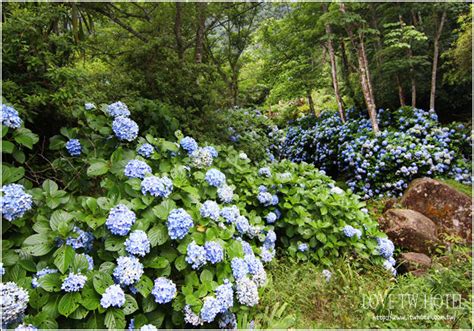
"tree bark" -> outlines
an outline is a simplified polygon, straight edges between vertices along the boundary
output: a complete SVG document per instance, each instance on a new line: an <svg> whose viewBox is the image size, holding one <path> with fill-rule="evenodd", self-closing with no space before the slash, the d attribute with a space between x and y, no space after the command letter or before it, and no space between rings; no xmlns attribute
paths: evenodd
<svg viewBox="0 0 474 331"><path fill-rule="evenodd" d="M178 58L182 61L184 58L184 49L182 37L182 30L181 32L182 24L182 18L181 14L182 10L182 3L178 2L175 3L176 10L175 14L174 31L176 43L176 49L178 56Z"/></svg>
<svg viewBox="0 0 474 331"><path fill-rule="evenodd" d="M398 73L396 76L396 82L397 82L399 98L401 107L405 106L406 105L404 92L403 87L401 84L400 79Z"/></svg>
<svg viewBox="0 0 474 331"><path fill-rule="evenodd" d="M435 109L436 83L437 75L437 71L439 52L439 41L442 31L444 23L446 16L446 10L444 10L442 14L441 20L437 29L434 40L434 48L433 59L431 79L430 103L430 109L433 110Z"/></svg>
<svg viewBox="0 0 474 331"><path fill-rule="evenodd" d="M206 11L206 3L204 2L198 2L196 3L196 7L198 18L198 24L196 33L195 56L195 63L202 63L203 47L203 42L205 29Z"/></svg>
<svg viewBox="0 0 474 331"><path fill-rule="evenodd" d="M313 99L311 95L311 92L308 88L307 93L307 98L309 106L311 113L313 113L316 117L316 113L315 111Z"/></svg>

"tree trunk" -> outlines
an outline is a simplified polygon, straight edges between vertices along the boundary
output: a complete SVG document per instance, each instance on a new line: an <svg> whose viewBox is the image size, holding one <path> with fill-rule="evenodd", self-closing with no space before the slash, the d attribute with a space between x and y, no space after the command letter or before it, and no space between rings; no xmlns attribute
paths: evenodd
<svg viewBox="0 0 474 331"><path fill-rule="evenodd" d="M307 98L309 106L311 113L313 113L316 117L315 107L314 109L314 104L311 94L311 92L308 88L307 93Z"/></svg>
<svg viewBox="0 0 474 331"><path fill-rule="evenodd" d="M400 79L398 73L396 76L396 80L398 88L398 92L400 101L401 108L402 107L406 105L404 92L403 90L403 86L401 84Z"/></svg>
<svg viewBox="0 0 474 331"><path fill-rule="evenodd" d="M430 109L433 110L435 109L436 81L439 52L439 41L442 31L444 23L446 16L446 10L444 10L442 14L441 20L437 29L434 41L434 47L433 60L431 80L430 104Z"/></svg>
<svg viewBox="0 0 474 331"><path fill-rule="evenodd" d="M332 40L332 30L330 25L326 23L325 27L326 33L329 38L327 44L328 48L331 67L331 74L333 86L338 107L338 111L342 122L345 123L345 118L343 105L342 100L340 93L339 88L337 77L337 71L335 55ZM327 12L327 5L323 5L324 12ZM309 93L309 97L311 97L310 95ZM312 98L311 101L312 103Z"/></svg>
<svg viewBox="0 0 474 331"><path fill-rule="evenodd" d="M411 103L412 107L416 108L416 93L417 95L416 86L416 81L414 77L414 72L411 68L410 70L411 80Z"/></svg>
<svg viewBox="0 0 474 331"><path fill-rule="evenodd" d="M206 3L204 2L198 2L196 3L196 7L198 18L198 24L196 32L195 56L195 63L202 63L203 43L205 27L206 13Z"/></svg>
<svg viewBox="0 0 474 331"><path fill-rule="evenodd" d="M346 94L347 95L351 98L354 99L354 94L349 76L351 72L351 68L349 65L346 53L345 44L343 39L340 40L341 55L342 65L341 70L344 82Z"/></svg>
<svg viewBox="0 0 474 331"><path fill-rule="evenodd" d="M178 58L182 61L184 58L184 51L181 27L182 29L182 19L181 15L182 9L182 3L176 1L175 5L176 9L174 27L174 31L176 43L176 48L178 56Z"/></svg>

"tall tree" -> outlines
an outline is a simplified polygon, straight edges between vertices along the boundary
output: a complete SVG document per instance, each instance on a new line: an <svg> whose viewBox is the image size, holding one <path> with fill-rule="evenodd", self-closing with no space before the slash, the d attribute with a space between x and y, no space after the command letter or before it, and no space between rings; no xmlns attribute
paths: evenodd
<svg viewBox="0 0 474 331"><path fill-rule="evenodd" d="M443 9L441 16L442 17L438 19L439 15L437 12L435 13L436 17L435 21L436 25L436 30L434 38L432 70L431 75L430 103L429 107L433 110L435 109L436 85L438 65L439 52L440 44L440 39L446 17L446 9Z"/></svg>

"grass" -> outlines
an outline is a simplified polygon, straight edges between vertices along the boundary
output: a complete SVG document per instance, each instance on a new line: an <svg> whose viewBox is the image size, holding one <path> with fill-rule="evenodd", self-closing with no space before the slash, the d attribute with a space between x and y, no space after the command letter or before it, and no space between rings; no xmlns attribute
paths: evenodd
<svg viewBox="0 0 474 331"><path fill-rule="evenodd" d="M472 197L472 186L463 184L453 179L447 179L435 178L438 180L467 195L470 197Z"/></svg>
<svg viewBox="0 0 474 331"><path fill-rule="evenodd" d="M380 267L373 266L367 263L363 266L357 268L347 260L341 260L331 268L333 275L328 284L324 278L319 267L310 263L300 263L286 259L274 262L268 273L269 282L262 292L259 309L254 317L256 328L463 328L470 329L472 325L471 315L472 305L471 280L472 276L471 271L472 261L469 249L459 246L443 256L433 258L433 266L423 277L416 277L410 274L401 275L395 278ZM391 316L398 319L382 320L377 316Z"/></svg>

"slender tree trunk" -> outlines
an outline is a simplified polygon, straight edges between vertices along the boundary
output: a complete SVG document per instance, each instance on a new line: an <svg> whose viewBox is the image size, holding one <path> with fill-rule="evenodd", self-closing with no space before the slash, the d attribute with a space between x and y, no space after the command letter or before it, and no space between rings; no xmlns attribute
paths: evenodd
<svg viewBox="0 0 474 331"><path fill-rule="evenodd" d="M341 55L342 65L341 70L344 82L346 94L347 95L351 98L354 99L354 94L349 76L349 75L352 71L350 66L349 65L346 53L345 44L343 39L340 40Z"/></svg>
<svg viewBox="0 0 474 331"><path fill-rule="evenodd" d="M359 43L362 56L364 64L366 74L367 78L367 84L370 94L370 96L375 108L375 100L372 85L371 77L369 69L369 66L366 53L365 46L363 39L363 36L359 35L360 43Z"/></svg>
<svg viewBox="0 0 474 331"><path fill-rule="evenodd" d="M196 33L195 56L195 62L198 63L202 63L203 43L205 27L206 13L206 3L204 2L197 2L196 4L196 8L198 15L198 24Z"/></svg>
<svg viewBox="0 0 474 331"><path fill-rule="evenodd" d="M307 94L307 98L309 106L311 113L313 113L316 117L316 113L315 111L313 99L311 94L311 90L308 89L306 93Z"/></svg>
<svg viewBox="0 0 474 331"><path fill-rule="evenodd" d="M178 56L178 58L182 61L184 58L184 49L182 37L182 15L181 17L182 11L182 3L176 1L175 5L176 9L174 27L174 31L176 43L176 48Z"/></svg>
<svg viewBox="0 0 474 331"><path fill-rule="evenodd" d="M401 108L402 107L406 105L404 92L403 87L401 84L400 79L398 73L396 76L396 80L398 88L398 92L400 101Z"/></svg>
<svg viewBox="0 0 474 331"><path fill-rule="evenodd" d="M446 16L446 10L444 10L442 14L441 20L438 27L435 35L434 44L433 62L432 69L431 81L430 104L430 109L433 110L435 109L436 81L437 77L437 71L439 52L439 41L442 31L444 23Z"/></svg>
<svg viewBox="0 0 474 331"><path fill-rule="evenodd" d="M412 107L416 108L416 96L417 92L416 87L416 81L414 77L414 72L411 68L410 70L411 80L411 103Z"/></svg>
<svg viewBox="0 0 474 331"><path fill-rule="evenodd" d="M328 38L327 46L328 48L331 67L331 73L333 86L338 107L338 111L342 122L345 123L345 117L343 105L342 100L339 89L338 81L337 76L337 71L335 55L332 39L332 30L330 25L326 23L325 27L326 33L329 39ZM323 5L324 12L327 12L327 5ZM311 97L310 93L308 97ZM312 98L311 101L312 103Z"/></svg>

